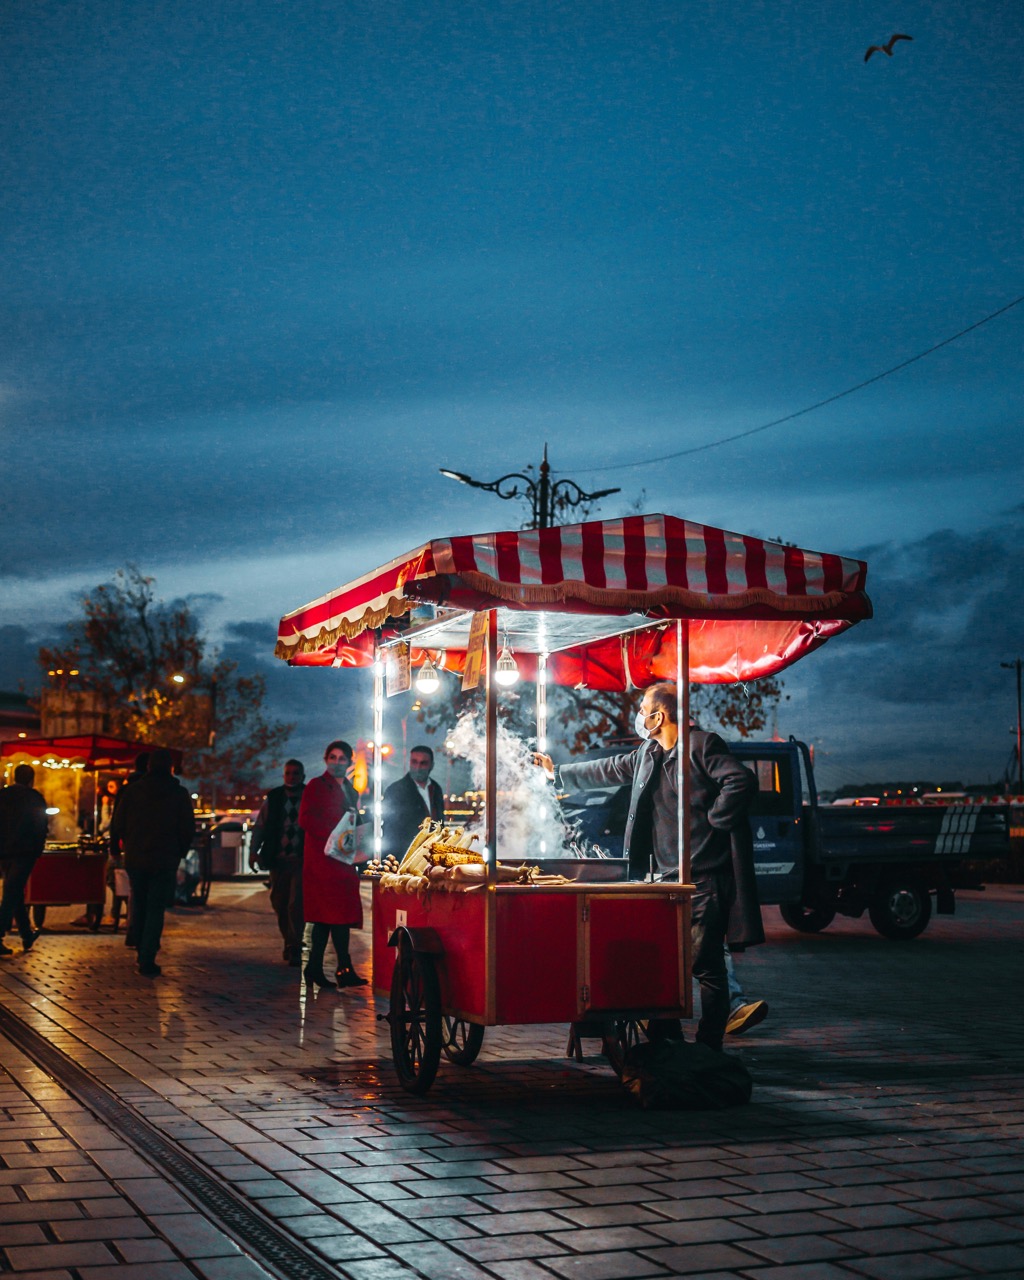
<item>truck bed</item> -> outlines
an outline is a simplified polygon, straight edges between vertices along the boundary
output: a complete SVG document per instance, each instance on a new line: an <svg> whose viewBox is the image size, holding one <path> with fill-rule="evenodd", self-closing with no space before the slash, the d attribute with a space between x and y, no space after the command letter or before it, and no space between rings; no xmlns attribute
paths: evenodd
<svg viewBox="0 0 1024 1280"><path fill-rule="evenodd" d="M819 837L813 859L824 865L853 860L860 862L955 862L1005 857L1008 849L1008 810L1001 806L953 805L935 806L819 807L816 817Z"/></svg>

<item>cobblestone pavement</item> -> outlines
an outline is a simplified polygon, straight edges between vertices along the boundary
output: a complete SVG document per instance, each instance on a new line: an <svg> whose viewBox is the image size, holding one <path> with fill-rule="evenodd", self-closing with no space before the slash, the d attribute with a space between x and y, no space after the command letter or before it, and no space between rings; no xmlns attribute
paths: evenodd
<svg viewBox="0 0 1024 1280"><path fill-rule="evenodd" d="M1024 1118L1021 1111L1024 893L965 894L955 918L939 918L913 943L886 942L866 922L841 921L819 936L797 936L767 910L769 943L737 961L746 989L771 1001L770 1019L731 1045L756 1077L753 1103L725 1113L640 1112L602 1059L565 1060L566 1027L492 1028L472 1069L444 1063L425 1100L403 1093L394 1079L381 1007L364 991L302 996L298 972L282 964L266 891L252 882L216 885L208 908L170 913L158 981L137 976L121 935L84 933L68 926L74 912L52 913L33 951L0 964L0 1014L21 1020L102 1083L119 1113L138 1119L311 1259L352 1280L553 1280L598 1280L667 1275L765 1280L929 1280L933 1277L1024 1277ZM0 1037L0 1266L26 1280L245 1280L300 1274L253 1248L211 1200L28 1056L23 1040Z"/></svg>

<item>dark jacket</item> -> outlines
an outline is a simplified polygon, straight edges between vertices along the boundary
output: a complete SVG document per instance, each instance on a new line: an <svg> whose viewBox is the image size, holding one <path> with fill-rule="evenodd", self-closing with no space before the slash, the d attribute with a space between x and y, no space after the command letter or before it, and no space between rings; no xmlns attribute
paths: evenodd
<svg viewBox="0 0 1024 1280"><path fill-rule="evenodd" d="M287 788L283 785L271 789L266 794L253 828L250 845L250 855L265 870L272 870L279 858L285 818L285 806L287 799ZM300 827L295 855L301 860L303 852L303 835ZM296 790L296 816L301 800L304 784Z"/></svg>
<svg viewBox="0 0 1024 1280"><path fill-rule="evenodd" d="M383 854L394 856L401 859L426 816L438 821L444 818L444 795L438 783L432 779L427 782L430 799L429 814L420 790L410 775L406 775L386 789L383 798Z"/></svg>
<svg viewBox="0 0 1024 1280"><path fill-rule="evenodd" d="M33 863L41 854L47 837L48 821L46 813L46 802L42 794L33 787L16 783L0 790L0 859Z"/></svg>
<svg viewBox="0 0 1024 1280"><path fill-rule="evenodd" d="M143 777L122 792L121 802L115 809L111 825L112 836L121 842L127 869L154 872L173 870L188 851L195 833L195 821L191 799L187 791L171 774L150 774Z"/></svg>
<svg viewBox="0 0 1024 1280"><path fill-rule="evenodd" d="M737 901L730 918L729 944L740 948L763 940L753 872L752 841L745 835L748 804L757 788L756 778L730 753L726 744L717 734L690 729L691 769L691 877L695 882L726 871L736 881ZM647 740L635 751L601 760L576 762L560 766L561 781L569 789L631 784L630 803L624 837L624 852L629 859L631 876L641 878L646 874L652 851L657 872L666 879L675 879L678 873L678 804L676 752L665 753L655 740Z"/></svg>

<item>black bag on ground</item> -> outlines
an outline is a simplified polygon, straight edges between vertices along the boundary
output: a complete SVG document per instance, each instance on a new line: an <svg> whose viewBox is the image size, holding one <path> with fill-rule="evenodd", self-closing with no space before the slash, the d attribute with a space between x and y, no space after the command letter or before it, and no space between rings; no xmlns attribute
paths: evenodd
<svg viewBox="0 0 1024 1280"><path fill-rule="evenodd" d="M739 1059L701 1044L677 1040L665 1040L636 1045L626 1053L621 1081L645 1109L715 1110L743 1104L749 1101L752 1093L752 1077Z"/></svg>

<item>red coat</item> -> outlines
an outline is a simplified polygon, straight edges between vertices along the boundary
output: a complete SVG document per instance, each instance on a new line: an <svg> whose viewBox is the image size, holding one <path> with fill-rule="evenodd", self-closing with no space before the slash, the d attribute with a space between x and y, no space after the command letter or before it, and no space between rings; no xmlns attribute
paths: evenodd
<svg viewBox="0 0 1024 1280"><path fill-rule="evenodd" d="M357 807L357 795L348 782L341 783L325 773L308 781L303 791L298 820L304 834L303 879L304 918L307 922L362 927L363 920L358 875L354 868L327 856L324 851L327 839L345 812Z"/></svg>

